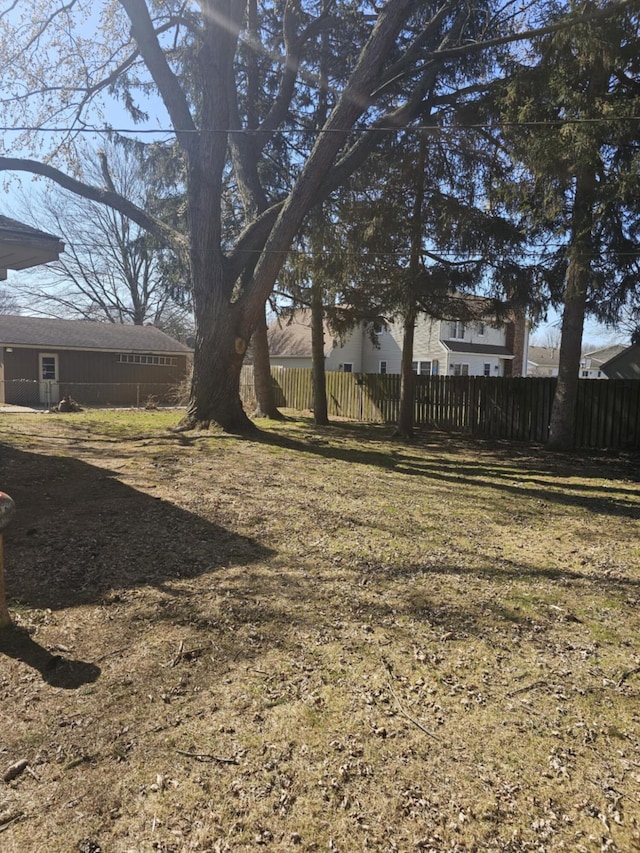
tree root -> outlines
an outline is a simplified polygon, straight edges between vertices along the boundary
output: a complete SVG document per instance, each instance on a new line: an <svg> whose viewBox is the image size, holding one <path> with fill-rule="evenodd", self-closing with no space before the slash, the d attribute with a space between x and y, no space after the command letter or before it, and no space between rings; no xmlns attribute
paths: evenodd
<svg viewBox="0 0 640 853"><path fill-rule="evenodd" d="M179 434L191 431L207 431L214 427L219 429L228 434L243 436L245 435L249 436L261 432L256 424L245 416L239 419L231 419L227 422L218 421L211 419L200 419L186 414L176 426L170 428L173 433Z"/></svg>

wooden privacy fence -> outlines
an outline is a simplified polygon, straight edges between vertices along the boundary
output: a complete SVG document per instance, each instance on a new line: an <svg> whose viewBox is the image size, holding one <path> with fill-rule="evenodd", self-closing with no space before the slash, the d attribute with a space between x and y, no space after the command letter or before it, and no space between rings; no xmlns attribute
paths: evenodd
<svg viewBox="0 0 640 853"><path fill-rule="evenodd" d="M416 376L415 403L415 425L465 431L474 435L542 443L547 442L551 409L556 383L555 378L509 378ZM640 380L579 380L576 419L575 446L584 448L640 449ZM398 418L401 376L328 372L326 378L329 414L365 422L394 423ZM277 405L301 411L313 409L311 369L271 367ZM250 406L254 398L252 367L244 367L241 382L243 401Z"/></svg>

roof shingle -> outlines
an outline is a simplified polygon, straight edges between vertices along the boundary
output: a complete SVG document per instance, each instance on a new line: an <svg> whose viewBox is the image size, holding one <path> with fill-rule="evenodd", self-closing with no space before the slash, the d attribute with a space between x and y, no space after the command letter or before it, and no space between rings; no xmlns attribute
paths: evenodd
<svg viewBox="0 0 640 853"><path fill-rule="evenodd" d="M154 326L144 326L104 323L80 320L69 320L9 315L0 315L0 346L27 346L57 348L125 351L186 353L191 351L189 347L175 340Z"/></svg>

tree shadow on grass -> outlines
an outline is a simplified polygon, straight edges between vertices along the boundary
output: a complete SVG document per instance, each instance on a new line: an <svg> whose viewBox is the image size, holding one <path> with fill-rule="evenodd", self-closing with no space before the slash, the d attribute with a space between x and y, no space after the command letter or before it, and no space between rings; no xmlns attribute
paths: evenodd
<svg viewBox="0 0 640 853"><path fill-rule="evenodd" d="M570 478L591 479L622 478L626 469L620 464L605 466L602 459L540 452L539 458L532 457L530 452L523 458L517 458L517 462L506 456L504 446L497 452L480 444L475 451L480 459L471 464L467 455L474 452L467 441L464 445L465 457L459 461L441 458L441 450L451 452L456 448L445 438L446 448L431 442L423 455L412 453L410 447L377 447L370 450L337 445L335 439L321 435L303 440L280 434L274 430L251 436L250 440L289 450L353 464L373 466L398 474L421 477L462 487L471 486L494 492L504 492L520 499L527 498L568 507L578 507L598 514L640 519L640 491L636 488L618 485L604 486L564 482ZM634 457L627 473L634 479L638 460ZM556 478L555 482L540 481L540 475Z"/></svg>
<svg viewBox="0 0 640 853"><path fill-rule="evenodd" d="M118 480L115 472L66 457L49 457L1 447L2 488L12 496L17 506L15 518L4 534L7 593L10 603L17 601L29 607L57 609L101 601L107 592L147 585L162 589L172 581L196 576L234 564L248 564L268 557L272 552L253 540L236 534L163 500L129 487Z"/></svg>

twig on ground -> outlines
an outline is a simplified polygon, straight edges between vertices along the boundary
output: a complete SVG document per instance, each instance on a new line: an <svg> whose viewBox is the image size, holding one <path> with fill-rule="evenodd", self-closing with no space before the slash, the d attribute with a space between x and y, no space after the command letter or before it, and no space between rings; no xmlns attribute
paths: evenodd
<svg viewBox="0 0 640 853"><path fill-rule="evenodd" d="M125 647L122 647L111 651L104 654L96 659L95 663L99 663L103 661L109 657L116 655L129 649L129 646Z"/></svg>
<svg viewBox="0 0 640 853"><path fill-rule="evenodd" d="M184 650L184 641L180 640L178 651L176 655L171 664L172 667L174 667L179 663L183 656Z"/></svg>
<svg viewBox="0 0 640 853"><path fill-rule="evenodd" d="M207 647L196 647L186 650L184 641L182 639L179 644L178 650L171 662L164 664L159 664L165 668L174 668L183 660L189 660L194 658L205 652Z"/></svg>
<svg viewBox="0 0 640 853"><path fill-rule="evenodd" d="M544 680L540 680L533 683L525 687L520 688L516 690L506 693L506 697L511 697L544 687L549 687L548 682Z"/></svg>
<svg viewBox="0 0 640 853"><path fill-rule="evenodd" d="M640 666L631 669L623 673L619 679L617 683L617 687L621 687L625 681L633 675L640 673Z"/></svg>
<svg viewBox="0 0 640 853"><path fill-rule="evenodd" d="M434 733L429 730L413 717L404 709L400 700L389 681L387 685L397 704L399 709L403 716L430 737L441 742L443 741Z"/></svg>
<svg viewBox="0 0 640 853"><path fill-rule="evenodd" d="M0 816L0 833L4 831L9 828L12 824L21 819L25 816L23 812L17 812L4 816Z"/></svg>
<svg viewBox="0 0 640 853"><path fill-rule="evenodd" d="M177 749L176 752L181 755L192 758L199 761L238 765L239 763L236 757L229 758L217 756L209 754L188 751Z"/></svg>

